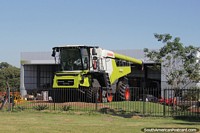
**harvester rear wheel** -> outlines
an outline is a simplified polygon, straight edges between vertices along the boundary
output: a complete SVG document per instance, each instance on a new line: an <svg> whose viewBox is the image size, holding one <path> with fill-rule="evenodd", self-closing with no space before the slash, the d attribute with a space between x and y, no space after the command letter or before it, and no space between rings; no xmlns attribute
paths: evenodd
<svg viewBox="0 0 200 133"><path fill-rule="evenodd" d="M122 100L129 101L131 97L129 85L127 83L126 79L122 80L120 80L117 85L117 96L116 100Z"/></svg>

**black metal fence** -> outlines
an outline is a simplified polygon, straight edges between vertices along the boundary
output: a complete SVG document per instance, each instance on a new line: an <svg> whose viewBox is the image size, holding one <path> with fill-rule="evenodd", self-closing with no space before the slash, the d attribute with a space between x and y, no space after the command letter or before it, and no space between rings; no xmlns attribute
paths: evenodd
<svg viewBox="0 0 200 133"><path fill-rule="evenodd" d="M200 117L200 89L195 88L193 89L165 89L164 91L164 95L163 99L160 99L160 101L164 106L163 110L164 114L162 115L167 116L189 116ZM171 108L166 108L169 107ZM166 114L169 113L171 114Z"/></svg>
<svg viewBox="0 0 200 133"><path fill-rule="evenodd" d="M82 89L57 89L34 91L31 92L23 99L20 98L17 93L11 91L11 103L5 105L4 109L21 110L31 110L33 109L38 110L42 110L46 109L50 110L75 111L99 111L105 113L109 113L129 115L157 116L191 116L200 117L200 89L183 89L179 90L173 89L165 89L163 90L155 88L138 88L130 87L130 99L127 101L119 98L117 93L113 96L113 100L111 102L103 100L102 93L102 88L91 88L90 90ZM0 105L4 104L2 99Z"/></svg>

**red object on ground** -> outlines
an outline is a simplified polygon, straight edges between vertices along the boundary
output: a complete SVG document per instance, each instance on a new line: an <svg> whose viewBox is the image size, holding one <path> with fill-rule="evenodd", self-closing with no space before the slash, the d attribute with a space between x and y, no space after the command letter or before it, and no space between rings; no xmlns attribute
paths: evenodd
<svg viewBox="0 0 200 133"><path fill-rule="evenodd" d="M172 105L174 102L173 98L168 98L166 99L162 98L158 100L160 102L158 103L164 104L165 103L167 105Z"/></svg>
<svg viewBox="0 0 200 133"><path fill-rule="evenodd" d="M111 94L107 94L107 98L108 102L112 102L113 99L113 95Z"/></svg>
<svg viewBox="0 0 200 133"><path fill-rule="evenodd" d="M125 94L125 99L126 101L130 100L130 89L128 88L125 89L125 93L124 96Z"/></svg>

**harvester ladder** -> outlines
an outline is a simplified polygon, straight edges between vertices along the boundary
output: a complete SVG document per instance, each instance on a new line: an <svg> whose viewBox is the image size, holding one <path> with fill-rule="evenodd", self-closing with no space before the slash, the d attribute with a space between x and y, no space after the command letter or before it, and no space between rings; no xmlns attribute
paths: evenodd
<svg viewBox="0 0 200 133"><path fill-rule="evenodd" d="M105 76L105 80L106 88L111 91L112 91L111 85L110 78L108 73L105 73L104 76Z"/></svg>

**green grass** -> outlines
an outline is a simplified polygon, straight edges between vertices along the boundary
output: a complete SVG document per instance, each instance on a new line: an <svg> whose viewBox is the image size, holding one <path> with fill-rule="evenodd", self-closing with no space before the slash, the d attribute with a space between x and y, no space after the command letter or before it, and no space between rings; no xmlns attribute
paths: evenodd
<svg viewBox="0 0 200 133"><path fill-rule="evenodd" d="M43 111L34 111L30 112L24 111L19 112L0 112L0 132L5 133L3 132L16 133L50 133L48 132L55 133L123 133L121 132L130 133L140 133L142 128L154 127L159 128L200 128L200 122L192 122L180 120L175 120L171 118L144 117L134 116L130 118L127 118L105 114L101 114L92 112L75 112Z"/></svg>

